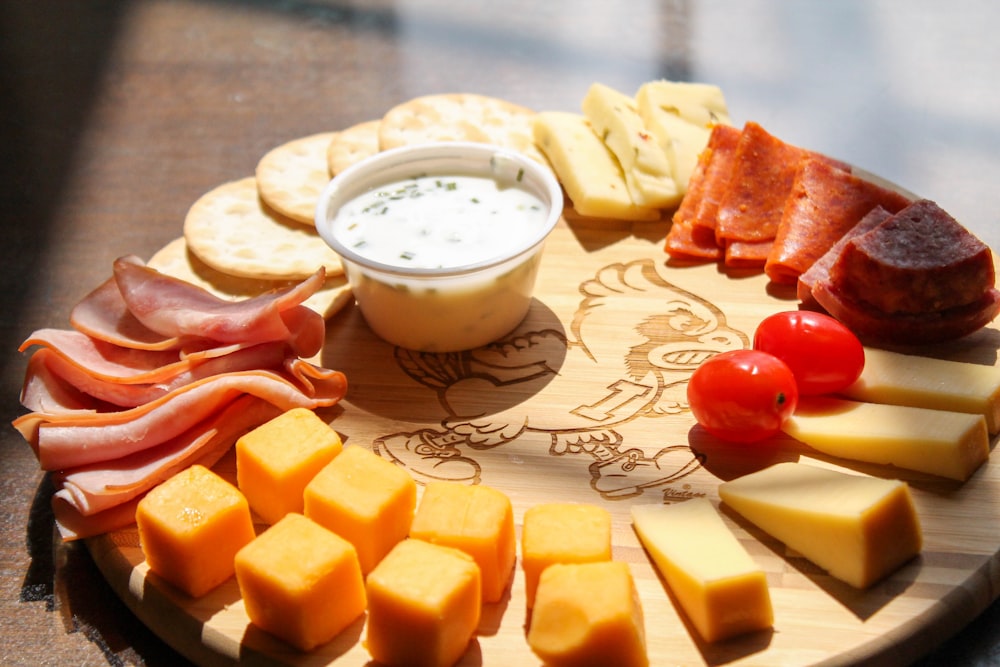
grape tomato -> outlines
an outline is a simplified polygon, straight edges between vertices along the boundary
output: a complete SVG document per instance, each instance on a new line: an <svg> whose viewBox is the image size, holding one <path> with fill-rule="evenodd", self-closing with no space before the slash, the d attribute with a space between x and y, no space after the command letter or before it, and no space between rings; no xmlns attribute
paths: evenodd
<svg viewBox="0 0 1000 667"><path fill-rule="evenodd" d="M786 311L769 316L762 321L755 332L753 348L774 355L785 362L796 378L800 395L815 395L833 393L845 389L859 377L864 367L864 348L856 335L840 322L832 317L821 313L809 311Z"/></svg>
<svg viewBox="0 0 1000 667"><path fill-rule="evenodd" d="M785 363L773 355L757 350L734 350L719 354L703 362L693 373L686 388L690 408L698 423L710 433L718 438L735 442L752 442L762 440L778 432L784 422L794 411L798 401L798 390L794 375Z"/></svg>

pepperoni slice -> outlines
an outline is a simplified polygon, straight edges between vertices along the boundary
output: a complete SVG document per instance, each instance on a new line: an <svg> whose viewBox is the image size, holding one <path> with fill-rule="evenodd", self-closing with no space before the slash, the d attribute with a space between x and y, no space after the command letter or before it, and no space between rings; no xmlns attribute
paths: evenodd
<svg viewBox="0 0 1000 667"><path fill-rule="evenodd" d="M752 121L745 123L734 158L729 187L719 207L716 234L717 238L728 241L764 241L774 239L801 163L807 159L821 160L849 169L847 165L823 155L789 144L771 135L758 124Z"/></svg>
<svg viewBox="0 0 1000 667"><path fill-rule="evenodd" d="M824 160L808 159L801 163L779 225L773 249L766 259L765 272L774 283L791 284L867 214L877 206L894 213L911 203L908 197L857 176Z"/></svg>

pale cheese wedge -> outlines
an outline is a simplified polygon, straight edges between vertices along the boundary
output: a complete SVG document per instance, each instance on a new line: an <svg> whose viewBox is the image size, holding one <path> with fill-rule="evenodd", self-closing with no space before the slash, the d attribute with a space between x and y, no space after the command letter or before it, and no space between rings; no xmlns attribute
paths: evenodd
<svg viewBox="0 0 1000 667"><path fill-rule="evenodd" d="M986 420L989 434L1000 433L1000 369L992 366L937 359L865 347L865 367L858 380L843 392L848 397L856 400L982 414Z"/></svg>
<svg viewBox="0 0 1000 667"><path fill-rule="evenodd" d="M643 84L637 94L637 101L641 98L660 107L678 117L694 125L708 129L718 124L732 124L721 87L711 84L692 82L676 82L664 80L657 80Z"/></svg>
<svg viewBox="0 0 1000 667"><path fill-rule="evenodd" d="M633 526L642 543L680 605L703 640L711 642L771 627L773 623L773 613L766 576L725 524L710 500L702 497L667 505L637 505L630 508Z"/></svg>
<svg viewBox="0 0 1000 667"><path fill-rule="evenodd" d="M645 126L655 137L665 152L671 165L673 178L681 195L686 193L691 175L697 163L699 154L705 149L712 129L716 124L730 124L728 111L721 89L711 84L673 82L660 80L647 83L641 86L636 95L636 102L639 114Z"/></svg>
<svg viewBox="0 0 1000 667"><path fill-rule="evenodd" d="M589 89L582 102L582 110L596 133L614 154L622 168L632 200L638 205L653 208L666 208L677 204L681 198L669 159L657 139L646 129L633 98L603 84L595 83Z"/></svg>
<svg viewBox="0 0 1000 667"><path fill-rule="evenodd" d="M578 214L586 217L642 221L660 219L660 212L652 208L637 206L629 194L622 170L612 153L595 133L583 115L569 112L545 111L537 114L533 128L534 140L548 159Z"/></svg>
<svg viewBox="0 0 1000 667"><path fill-rule="evenodd" d="M828 572L832 576L858 588L866 588L888 575L921 552L922 534L917 514L907 485L900 481L852 474L805 464L785 462L719 485L719 493L723 502L756 526Z"/></svg>
<svg viewBox="0 0 1000 667"><path fill-rule="evenodd" d="M801 397L795 412L782 426L782 430L790 436L825 454L862 462L890 465L962 481L966 480L989 457L989 440L985 420L982 415L905 406L870 403L820 396L816 397Z"/></svg>

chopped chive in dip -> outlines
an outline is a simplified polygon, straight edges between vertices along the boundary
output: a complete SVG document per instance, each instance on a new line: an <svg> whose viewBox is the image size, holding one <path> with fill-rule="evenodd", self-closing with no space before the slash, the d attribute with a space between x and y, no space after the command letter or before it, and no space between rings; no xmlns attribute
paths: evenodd
<svg viewBox="0 0 1000 667"><path fill-rule="evenodd" d="M481 262L502 255L536 237L546 218L546 211L540 199L524 187L513 184L509 178L498 180L488 176L457 174L431 176L423 175L390 183L360 195L341 207L335 232L342 244L367 257L384 264L421 268L453 267ZM519 184L525 175L523 168L517 172L516 180Z"/></svg>

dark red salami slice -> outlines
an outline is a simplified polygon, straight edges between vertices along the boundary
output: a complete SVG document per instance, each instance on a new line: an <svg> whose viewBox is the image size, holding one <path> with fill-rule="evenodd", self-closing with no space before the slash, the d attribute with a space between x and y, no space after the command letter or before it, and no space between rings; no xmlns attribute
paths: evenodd
<svg viewBox="0 0 1000 667"><path fill-rule="evenodd" d="M846 298L869 305L878 311L889 314L917 314L942 311L978 303L995 281L991 249L931 200L921 200L912 204L871 230L853 238L847 243L830 269L830 283Z"/></svg>

